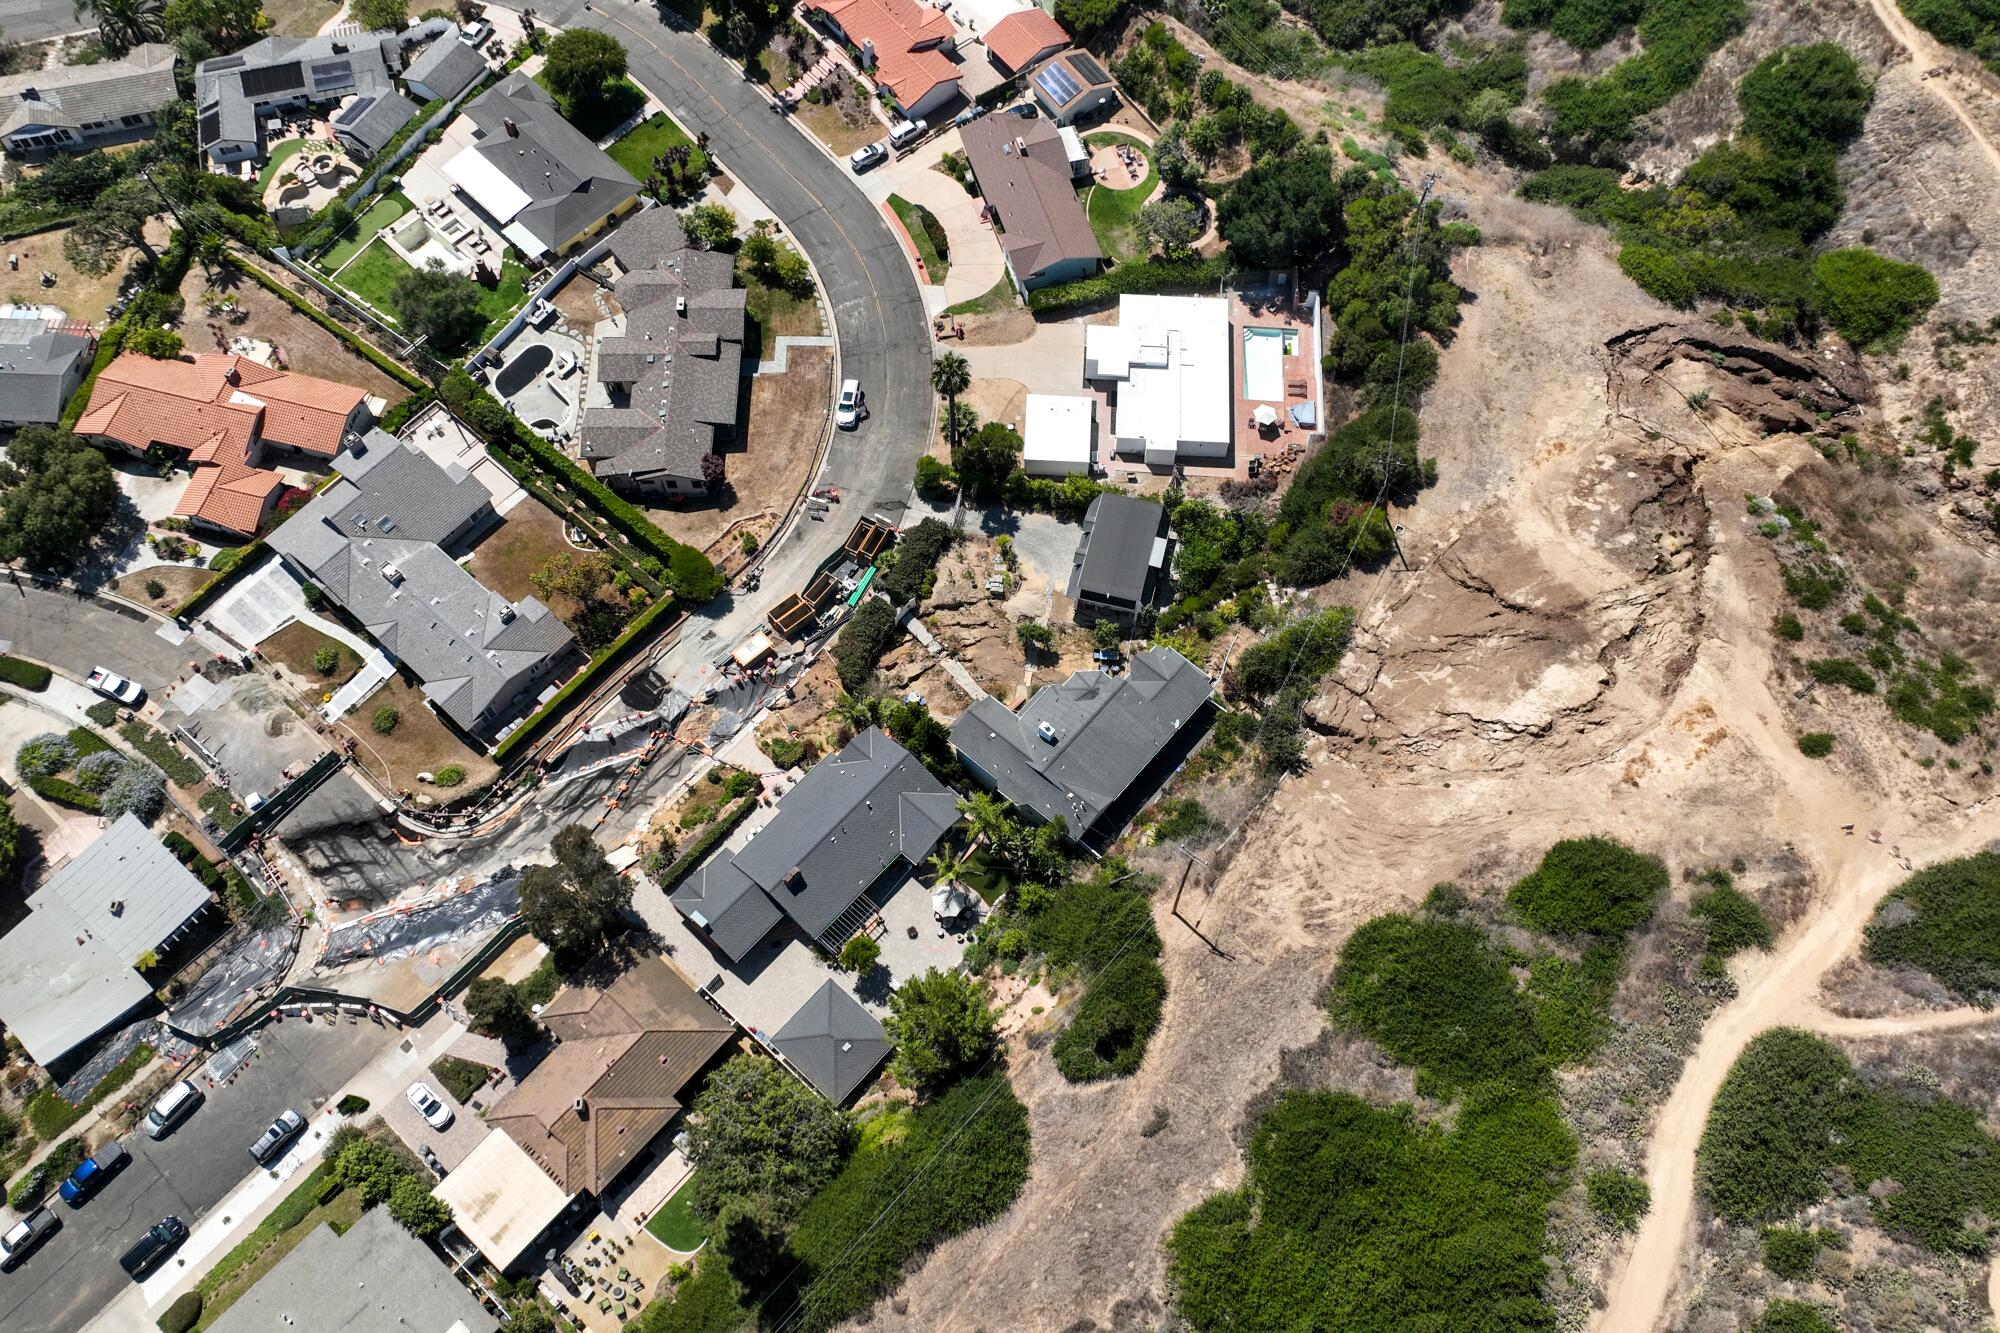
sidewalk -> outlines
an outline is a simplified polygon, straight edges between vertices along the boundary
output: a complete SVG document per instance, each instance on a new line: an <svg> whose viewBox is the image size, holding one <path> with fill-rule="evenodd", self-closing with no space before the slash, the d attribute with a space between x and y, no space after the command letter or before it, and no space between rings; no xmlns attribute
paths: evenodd
<svg viewBox="0 0 2000 1333"><path fill-rule="evenodd" d="M249 1235L323 1157L325 1143L335 1128L347 1120L332 1109L347 1095L360 1095L371 1103L360 1119L373 1118L382 1106L402 1097L409 1083L467 1030L463 1026L439 1014L421 1028L406 1031L407 1052L403 1042L393 1045L337 1092L309 1122L298 1143L270 1170L256 1169L197 1223L172 1263L151 1278L128 1289L84 1327L91 1333L125 1333L153 1326L156 1311L193 1286L222 1255Z"/></svg>

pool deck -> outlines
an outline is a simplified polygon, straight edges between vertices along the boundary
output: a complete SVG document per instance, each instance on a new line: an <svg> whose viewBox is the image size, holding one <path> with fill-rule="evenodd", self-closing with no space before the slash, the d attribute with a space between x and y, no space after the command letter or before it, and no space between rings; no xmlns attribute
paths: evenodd
<svg viewBox="0 0 2000 1333"><path fill-rule="evenodd" d="M1286 295L1282 279L1269 285L1247 284L1229 293L1234 395L1234 443L1230 458L1209 465L1187 460L1182 464L1187 475L1218 479L1247 479L1250 460L1261 456L1264 466L1286 474L1296 467L1310 439L1320 434L1326 421L1323 385L1312 324L1318 312L1317 300L1294 301ZM1245 331L1253 329L1283 330L1295 336L1295 350L1280 357L1279 385L1283 400L1247 397ZM1293 424L1288 409L1303 403L1312 403L1318 425L1309 429ZM1259 404L1276 408L1279 422L1273 427L1258 427L1254 415Z"/></svg>
<svg viewBox="0 0 2000 1333"><path fill-rule="evenodd" d="M506 359L491 375L494 391L516 416L545 437L559 443L573 437L580 428L582 401L587 389L587 347L575 337L553 326L540 330L525 326L508 347ZM510 382L507 374L525 355L544 359L532 378L508 393L501 386ZM574 360L574 367L559 381L549 379L546 369L566 353Z"/></svg>

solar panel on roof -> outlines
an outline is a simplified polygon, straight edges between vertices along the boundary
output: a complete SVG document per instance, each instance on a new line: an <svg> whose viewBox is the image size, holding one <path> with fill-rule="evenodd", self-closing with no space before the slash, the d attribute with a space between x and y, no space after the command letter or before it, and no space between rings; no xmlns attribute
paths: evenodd
<svg viewBox="0 0 2000 1333"><path fill-rule="evenodd" d="M1081 86L1067 67L1058 62L1045 67L1033 76L1036 84L1051 101L1059 105L1067 104L1081 93Z"/></svg>
<svg viewBox="0 0 2000 1333"><path fill-rule="evenodd" d="M241 75L242 89L247 96L255 98L281 92L299 89L303 83L300 62L292 61L283 64L261 68L248 69Z"/></svg>
<svg viewBox="0 0 2000 1333"><path fill-rule="evenodd" d="M212 111L201 116L199 120L199 137L202 144L211 144L219 138L219 112Z"/></svg>
<svg viewBox="0 0 2000 1333"><path fill-rule="evenodd" d="M204 70L210 72L230 70L242 67L245 63L245 59L241 54L213 59L205 62Z"/></svg>
<svg viewBox="0 0 2000 1333"><path fill-rule="evenodd" d="M329 87L353 82L353 69L351 61L342 60L312 65L311 71L315 90L323 90Z"/></svg>
<svg viewBox="0 0 2000 1333"><path fill-rule="evenodd" d="M1085 52L1077 51L1069 54L1066 59L1073 67L1076 73L1093 85L1107 85L1112 81L1103 68L1093 56Z"/></svg>
<svg viewBox="0 0 2000 1333"><path fill-rule="evenodd" d="M336 117L336 123L345 125L357 122L377 100L372 96L364 96L357 99Z"/></svg>

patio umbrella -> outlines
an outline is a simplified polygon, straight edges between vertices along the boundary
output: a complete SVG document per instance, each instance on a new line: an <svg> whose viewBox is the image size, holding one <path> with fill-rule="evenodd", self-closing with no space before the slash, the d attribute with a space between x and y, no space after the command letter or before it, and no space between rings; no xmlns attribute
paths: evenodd
<svg viewBox="0 0 2000 1333"><path fill-rule="evenodd" d="M1277 414L1275 408L1268 404L1261 404L1254 409L1254 419L1259 427L1271 427L1277 423Z"/></svg>
<svg viewBox="0 0 2000 1333"><path fill-rule="evenodd" d="M932 897L934 914L941 921L953 920L969 906L970 899L965 890L953 882L935 886Z"/></svg>

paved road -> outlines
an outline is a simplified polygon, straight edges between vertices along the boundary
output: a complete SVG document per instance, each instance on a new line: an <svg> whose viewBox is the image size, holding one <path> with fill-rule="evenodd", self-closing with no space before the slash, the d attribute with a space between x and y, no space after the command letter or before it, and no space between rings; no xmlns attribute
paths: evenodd
<svg viewBox="0 0 2000 1333"><path fill-rule="evenodd" d="M72 0L0 0L0 30L10 42L32 41L86 30L94 26L88 15L78 18Z"/></svg>
<svg viewBox="0 0 2000 1333"><path fill-rule="evenodd" d="M14 582L0 577L0 638L13 641L12 653L57 667L80 679L98 664L138 681L156 696L163 692L192 659L207 651L195 641L177 647L156 636L160 622L135 613L123 614L92 600L55 589L39 588L24 580Z"/></svg>
<svg viewBox="0 0 2000 1333"><path fill-rule="evenodd" d="M899 523L910 489L913 466L929 442L934 402L928 383L932 346L927 316L909 263L878 208L865 197L850 174L795 124L773 113L766 98L698 35L667 26L650 4L608 0L584 11L581 0L537 4L543 20L561 26L592 26L611 33L627 48L631 74L694 132L706 132L722 170L739 179L774 213L814 263L832 309L843 376L860 381L873 415L854 433L838 433L817 486L838 486L844 498L825 522L801 521L767 559L759 592L722 600L686 628L665 663L669 679L724 652L758 623L771 604L801 588L815 567L838 548L855 518L873 512Z"/></svg>
<svg viewBox="0 0 2000 1333"><path fill-rule="evenodd" d="M56 1201L64 1225L14 1272L0 1275L0 1328L65 1333L84 1327L101 1308L130 1287L116 1260L146 1228L171 1213L191 1226L254 1168L246 1150L278 1112L289 1107L307 1116L397 1036L367 1023L334 1027L289 1022L264 1028L260 1053L234 1083L210 1092L205 1103L166 1140L155 1142L136 1131L125 1140L134 1160L94 1198L75 1211Z"/></svg>

